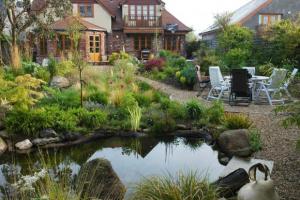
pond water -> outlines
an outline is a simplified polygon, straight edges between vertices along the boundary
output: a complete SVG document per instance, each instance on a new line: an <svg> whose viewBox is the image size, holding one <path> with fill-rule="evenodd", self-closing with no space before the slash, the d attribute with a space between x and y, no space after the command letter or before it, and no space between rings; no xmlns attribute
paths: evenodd
<svg viewBox="0 0 300 200"><path fill-rule="evenodd" d="M130 193L132 186L142 178L155 175L165 175L169 174L174 175L179 172L185 172L196 171L201 176L206 177L211 181L217 180L219 175L225 167L218 162L218 152L212 149L212 147L204 143L198 139L172 138L166 139L142 138L138 139L110 138L111 139L100 140L70 148L64 148L57 151L48 151L49 159L52 160L51 165L52 169L58 169L64 166L68 166L71 170L73 175L77 174L83 164L88 161L97 158L106 158L111 162L112 166L124 184L129 188L127 193ZM30 170L34 166L39 164L40 152L29 154L29 156L20 154L12 155L7 154L0 157L0 190L7 182L11 182L10 171L9 169L14 166L17 171L21 174L26 175L30 174Z"/></svg>

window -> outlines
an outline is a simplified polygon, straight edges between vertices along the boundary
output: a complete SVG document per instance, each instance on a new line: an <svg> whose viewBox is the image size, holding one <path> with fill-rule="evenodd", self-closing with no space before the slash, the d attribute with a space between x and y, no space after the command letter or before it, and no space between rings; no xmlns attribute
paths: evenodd
<svg viewBox="0 0 300 200"><path fill-rule="evenodd" d="M150 19L154 19L155 13L155 6L154 5L150 5L149 8L149 17Z"/></svg>
<svg viewBox="0 0 300 200"><path fill-rule="evenodd" d="M263 14L259 15L259 25L268 25L273 24L281 20L281 15L279 14Z"/></svg>
<svg viewBox="0 0 300 200"><path fill-rule="evenodd" d="M171 36L166 36L165 39L165 49L168 50L178 52L180 51L180 46L181 40L180 36L170 35Z"/></svg>
<svg viewBox="0 0 300 200"><path fill-rule="evenodd" d="M130 19L133 19L134 21L136 14L135 5L130 5Z"/></svg>
<svg viewBox="0 0 300 200"><path fill-rule="evenodd" d="M57 54L59 54L61 52L71 50L72 46L72 42L69 36L68 35L60 34L59 34L57 38Z"/></svg>
<svg viewBox="0 0 300 200"><path fill-rule="evenodd" d="M39 45L40 48L40 55L47 55L47 39L44 37L43 36L40 40L40 44L39 42L40 46Z"/></svg>
<svg viewBox="0 0 300 200"><path fill-rule="evenodd" d="M148 20L148 7L149 6L145 5L143 7L143 18L146 20Z"/></svg>
<svg viewBox="0 0 300 200"><path fill-rule="evenodd" d="M136 51L144 50L145 49L152 49L152 45L153 39L151 35L135 35L134 38L134 47Z"/></svg>
<svg viewBox="0 0 300 200"><path fill-rule="evenodd" d="M93 17L94 15L94 9L93 4L83 4L79 5L79 8L78 8L80 16L83 17Z"/></svg>
<svg viewBox="0 0 300 200"><path fill-rule="evenodd" d="M143 6L139 5L137 7L137 17L140 21L141 20L142 14L142 7Z"/></svg>

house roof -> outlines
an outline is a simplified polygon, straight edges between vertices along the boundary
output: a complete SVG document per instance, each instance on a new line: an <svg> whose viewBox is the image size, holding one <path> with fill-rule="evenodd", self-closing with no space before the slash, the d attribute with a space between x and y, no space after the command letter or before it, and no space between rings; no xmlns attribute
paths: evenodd
<svg viewBox="0 0 300 200"><path fill-rule="evenodd" d="M143 1L139 0L121 0L120 4L128 4L126 3L135 4L139 4L137 3L146 5L151 4L149 5L156 4L160 4L165 3L161 0L141 0Z"/></svg>
<svg viewBox="0 0 300 200"><path fill-rule="evenodd" d="M238 9L234 12L229 23L232 24L242 24L248 19L258 13L261 9L266 7L267 6L271 3L272 3L272 0L251 0L251 1ZM204 34L209 32L213 32L217 30L218 30L218 26L215 24L213 24L213 25L209 27L200 34Z"/></svg>
<svg viewBox="0 0 300 200"><path fill-rule="evenodd" d="M169 24L177 24L178 26L178 31L181 31L188 32L192 31L192 29L188 27L184 24L178 19L174 16L168 11L165 8L162 12L162 21L164 28Z"/></svg>
<svg viewBox="0 0 300 200"><path fill-rule="evenodd" d="M105 32L106 30L106 29L93 24L82 19L78 17L72 16L70 16L63 19L59 20L55 22L51 25L51 29L58 31L64 31L68 30L69 27L77 21L83 27L82 30L85 31L94 31Z"/></svg>

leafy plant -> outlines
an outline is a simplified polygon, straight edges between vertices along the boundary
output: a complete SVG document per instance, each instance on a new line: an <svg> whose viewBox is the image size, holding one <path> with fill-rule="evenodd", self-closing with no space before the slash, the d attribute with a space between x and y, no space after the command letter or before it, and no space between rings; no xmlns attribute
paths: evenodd
<svg viewBox="0 0 300 200"><path fill-rule="evenodd" d="M224 118L224 109L223 105L221 101L214 101L212 106L209 108L207 110L208 121L213 124L221 124Z"/></svg>
<svg viewBox="0 0 300 200"><path fill-rule="evenodd" d="M109 58L109 62L111 65L115 64L116 61L121 60L127 60L131 58L130 55L123 51L121 51L118 53L114 52Z"/></svg>
<svg viewBox="0 0 300 200"><path fill-rule="evenodd" d="M196 72L193 66L191 65L186 66L188 67L183 68L180 72L176 74L176 76L178 80L182 85L187 87L191 89L193 88L195 84L197 79L196 74Z"/></svg>
<svg viewBox="0 0 300 200"><path fill-rule="evenodd" d="M165 62L163 59L159 58L156 58L152 59L146 62L144 68L146 69L144 70L151 71L155 69L159 70L159 71L163 70L163 69Z"/></svg>
<svg viewBox="0 0 300 200"><path fill-rule="evenodd" d="M224 28L223 31L219 33L218 38L218 54L223 62L230 68L236 67L240 67L246 63L250 57L252 52L253 44L253 33L250 29L236 25L229 25Z"/></svg>
<svg viewBox="0 0 300 200"><path fill-rule="evenodd" d="M40 102L39 104L42 105L57 105L63 109L74 108L76 108L80 106L80 100L79 93L78 91L74 89L70 89L62 90L51 88L44 88L48 94L47 97L43 98Z"/></svg>
<svg viewBox="0 0 300 200"><path fill-rule="evenodd" d="M251 129L250 132L250 136L249 134L251 148L253 152L257 152L257 151L261 150L262 146L261 136L259 131L256 129Z"/></svg>
<svg viewBox="0 0 300 200"><path fill-rule="evenodd" d="M198 120L202 117L204 116L205 111L205 107L201 104L200 103L200 102L194 99L186 103L186 111L189 118L190 119L194 120Z"/></svg>
<svg viewBox="0 0 300 200"><path fill-rule="evenodd" d="M261 74L261 75L270 77L273 71L273 69L276 67L271 63L270 62L259 66L258 69L259 74Z"/></svg>
<svg viewBox="0 0 300 200"><path fill-rule="evenodd" d="M4 99L10 103L10 104L20 108L27 109L34 105L44 96L42 92L40 92L41 85L45 83L45 82L39 79L37 79L28 74L16 77L14 81L6 81L0 73L0 84L1 88L0 93L1 99Z"/></svg>
<svg viewBox="0 0 300 200"><path fill-rule="evenodd" d="M91 129L97 129L101 127L105 124L107 120L107 116L106 113L99 110L87 111L89 110L82 108L77 109L73 110L73 113L77 116L79 124L79 126L84 127Z"/></svg>
<svg viewBox="0 0 300 200"><path fill-rule="evenodd" d="M226 128L231 130L236 129L249 129L253 123L249 118L249 117L244 114L240 114L226 113L224 119L224 124Z"/></svg>
<svg viewBox="0 0 300 200"><path fill-rule="evenodd" d="M133 195L132 199L135 200L141 200L139 199L148 200L158 199L179 200L193 199L196 200L218 200L218 195L217 190L205 180L201 180L196 173L192 172L186 175L182 174L184 173L179 173L175 178L170 175L165 177L153 177L144 179L143 181L136 185Z"/></svg>
<svg viewBox="0 0 300 200"><path fill-rule="evenodd" d="M136 132L139 129L140 125L141 118L142 112L141 108L137 105L136 106L130 107L128 107L128 111L130 114L131 122L131 126L132 130Z"/></svg>

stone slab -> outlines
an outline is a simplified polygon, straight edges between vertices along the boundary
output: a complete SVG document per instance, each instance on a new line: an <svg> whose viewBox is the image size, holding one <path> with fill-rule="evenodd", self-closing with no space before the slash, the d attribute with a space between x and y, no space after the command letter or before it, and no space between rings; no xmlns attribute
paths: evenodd
<svg viewBox="0 0 300 200"><path fill-rule="evenodd" d="M221 174L220 177L224 177L231 173L232 172L240 168L242 168L246 170L248 172L251 166L256 165L254 164L260 163L265 164L270 170L270 174L272 174L273 166L274 166L274 162L272 161L258 159L250 158L252 159L247 159L235 157L233 157L228 164ZM257 179L259 180L264 179L264 174L259 171L257 171Z"/></svg>

